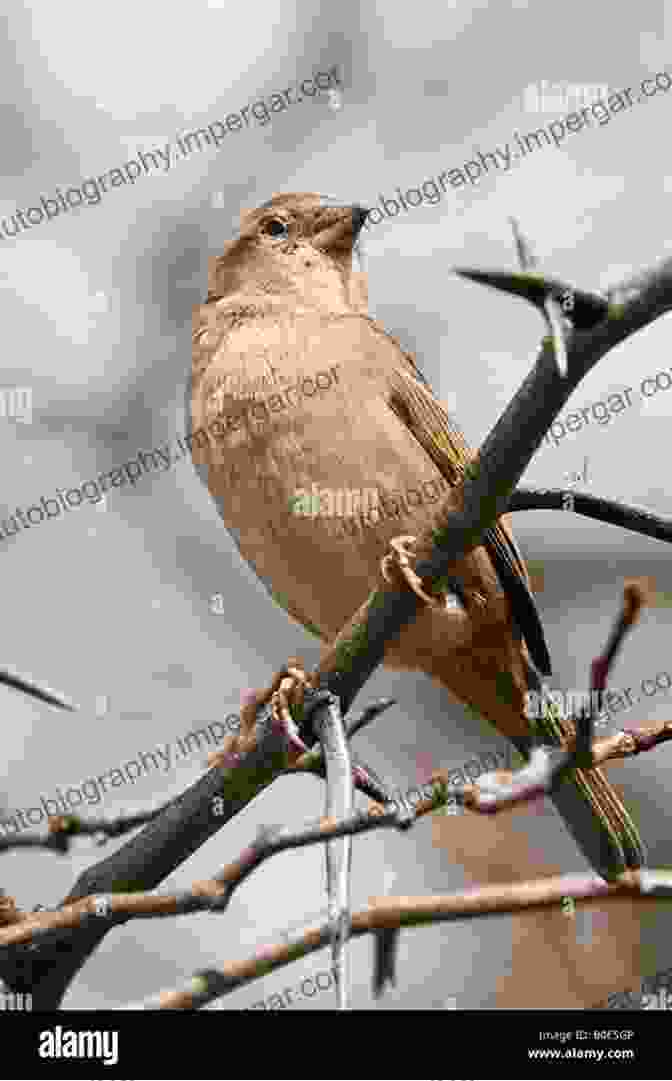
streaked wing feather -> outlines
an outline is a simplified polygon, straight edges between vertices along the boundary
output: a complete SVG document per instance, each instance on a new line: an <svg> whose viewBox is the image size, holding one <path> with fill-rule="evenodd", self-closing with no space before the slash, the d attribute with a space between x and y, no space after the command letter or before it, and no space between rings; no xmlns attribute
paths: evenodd
<svg viewBox="0 0 672 1081"><path fill-rule="evenodd" d="M390 378L391 390L390 405L450 484L459 484L464 476L465 467L474 456L459 427L442 404L434 396L428 384L423 385L415 375L418 370L405 353L406 368L396 368ZM529 586L522 556L515 542L500 522L484 534L483 543L493 563L502 587L510 600L514 617L536 667L545 675L551 674L551 662L539 614Z"/></svg>

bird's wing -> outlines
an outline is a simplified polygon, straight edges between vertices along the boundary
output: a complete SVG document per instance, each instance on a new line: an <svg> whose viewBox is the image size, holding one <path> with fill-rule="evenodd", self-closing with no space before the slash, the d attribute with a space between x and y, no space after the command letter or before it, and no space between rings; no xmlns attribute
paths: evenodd
<svg viewBox="0 0 672 1081"><path fill-rule="evenodd" d="M458 426L442 404L435 398L426 380L420 381L417 368L412 358L404 352L403 359L390 374L391 395L390 405L405 426L427 453L449 484L456 485L461 482L465 472L465 467L474 455ZM542 625L529 585L523 558L508 528L501 520L483 536L483 544L493 564L502 587L510 601L514 620L526 643L531 659L543 675L551 675L551 663Z"/></svg>

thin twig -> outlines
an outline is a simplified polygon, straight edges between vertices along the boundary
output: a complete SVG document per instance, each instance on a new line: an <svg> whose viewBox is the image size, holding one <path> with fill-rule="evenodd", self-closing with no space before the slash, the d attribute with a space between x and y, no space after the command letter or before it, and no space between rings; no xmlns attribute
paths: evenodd
<svg viewBox="0 0 672 1081"><path fill-rule="evenodd" d="M370 704L346 723L346 732L348 741L351 741L355 734L362 730L370 724L383 712L392 706L396 704L396 699L390 698L384 698Z"/></svg>
<svg viewBox="0 0 672 1081"><path fill-rule="evenodd" d="M384 801L394 794L394 789L376 773L369 764L364 762L355 752L350 751L355 787L374 800ZM396 699L384 698L372 703L355 715L351 721L345 719L345 729L348 742L352 741L354 735L373 722L377 717L396 703ZM291 764L287 772L310 772L325 779L326 775L322 747L318 740L311 749Z"/></svg>
<svg viewBox="0 0 672 1081"><path fill-rule="evenodd" d="M0 851L7 851L23 847L34 847L65 854L69 852L76 837L92 836L97 846L102 846L112 839L122 836L155 819L169 803L164 802L157 807L127 815L122 814L113 819L95 818L85 819L75 814L49 816L48 821L49 832L45 834L28 834L0 837Z"/></svg>
<svg viewBox="0 0 672 1081"><path fill-rule="evenodd" d="M672 899L672 870L641 870L624 872L616 882L607 882L597 874L571 874L528 881L476 887L445 896L376 898L369 907L353 914L351 924L351 937L399 928L432 925L436 923L497 914L513 914L561 905L567 896L578 902L592 900L632 902L633 897L657 902L661 899ZM120 1008L125 1009L173 1009L196 1010L220 997L327 945L330 939L329 923L324 923L310 928L289 943L276 943L264 947L251 958L227 963L220 969L200 970L182 988L161 993L142 1003Z"/></svg>
<svg viewBox="0 0 672 1081"><path fill-rule="evenodd" d="M544 489L525 486L516 489L511 496L507 508L507 513L529 510L570 510L575 513L592 519L615 525L627 530L667 542L672 544L672 518L663 517L643 507L600 498L589 494L561 489Z"/></svg>
<svg viewBox="0 0 672 1081"><path fill-rule="evenodd" d="M593 660L591 667L591 691L601 692L605 691L608 675L627 634L631 631L638 619L641 608L651 600L650 592L643 580L632 580L626 583L624 590L624 600L621 613L610 633L609 639L602 654Z"/></svg>
<svg viewBox="0 0 672 1081"><path fill-rule="evenodd" d="M88 919L107 920L112 924L126 919L183 915L203 911L223 912L228 908L234 891L256 867L280 852L390 827L407 828L407 810L392 805L381 814L375 804L370 810L353 811L345 822L326 817L311 821L298 831L280 827L263 827L250 847L244 850L237 859L224 867L214 878L194 883L190 889L181 891L120 893L90 896L53 910L31 913L18 909L13 898L8 896L1 899L0 908L4 912L0 922L0 947L32 942L42 935L58 930L79 928Z"/></svg>
<svg viewBox="0 0 672 1081"><path fill-rule="evenodd" d="M225 911L229 906L233 893L257 867L278 853L343 837L350 837L386 828L406 830L418 819L454 802L474 813L494 814L536 799L551 791L566 769L571 768L574 740L570 738L565 749L536 748L529 763L518 771L498 770L481 776L478 781L449 787L448 773L439 770L422 786L414 788L383 805L373 805L367 810L353 811L345 821L326 818L312 820L297 830L284 827L263 827L255 841L213 878L195 883L190 890L166 893L110 894L105 908L97 896L90 896L55 910L34 914L17 911L13 897L0 899L15 915L0 920L6 927L0 931L0 947L34 940L35 935L59 929L80 927L85 918L103 919L103 914L114 923L120 919L183 915L201 911ZM591 765L596 766L609 760L624 759L650 750L672 738L672 720L637 729L625 729L598 741L593 745Z"/></svg>

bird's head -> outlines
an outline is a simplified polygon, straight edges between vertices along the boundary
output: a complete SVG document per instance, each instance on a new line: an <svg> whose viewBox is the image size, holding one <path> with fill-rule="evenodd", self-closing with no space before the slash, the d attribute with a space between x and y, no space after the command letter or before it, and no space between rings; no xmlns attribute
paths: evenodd
<svg viewBox="0 0 672 1081"><path fill-rule="evenodd" d="M310 193L276 195L256 210L242 212L240 235L226 247L222 255L212 260L209 275L209 298L233 296L239 294L294 299L296 303L319 307L328 306L365 307L362 275L352 270L352 255L368 211L359 205L345 206L329 205L325 197Z"/></svg>

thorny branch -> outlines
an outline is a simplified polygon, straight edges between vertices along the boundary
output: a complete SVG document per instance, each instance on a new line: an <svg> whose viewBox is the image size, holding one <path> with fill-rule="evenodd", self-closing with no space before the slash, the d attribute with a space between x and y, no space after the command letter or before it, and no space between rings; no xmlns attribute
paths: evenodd
<svg viewBox="0 0 672 1081"><path fill-rule="evenodd" d="M97 848L153 820L169 805L168 801L155 806L110 818L84 818L74 813L64 815L48 816L48 833L33 833L29 832L0 837L0 852L23 848L36 848L63 854L68 853L77 837L90 836ZM356 714L345 726L346 736L348 741L383 712L396 704L396 699L382 698L369 704ZM355 788L372 798L385 798L393 792L378 775L367 765L365 774L356 764L352 767ZM326 776L322 746L318 743L295 762L287 771L310 773L322 778ZM375 789L370 786L371 775L374 779ZM352 756L355 763L358 756Z"/></svg>

